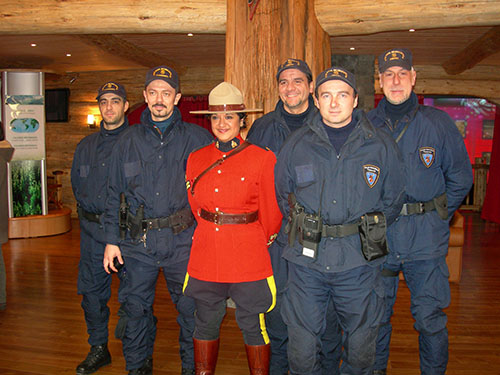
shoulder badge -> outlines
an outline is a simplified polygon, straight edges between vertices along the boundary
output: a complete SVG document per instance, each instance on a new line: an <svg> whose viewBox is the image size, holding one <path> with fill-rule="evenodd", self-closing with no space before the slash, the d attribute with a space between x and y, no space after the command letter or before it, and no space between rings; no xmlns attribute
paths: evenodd
<svg viewBox="0 0 500 375"><path fill-rule="evenodd" d="M363 165L363 176L365 180L365 181L370 188L374 187L378 181L380 174L380 168L377 166L369 164L365 164L367 165Z"/></svg>
<svg viewBox="0 0 500 375"><path fill-rule="evenodd" d="M426 167L427 168L429 168L434 162L436 154L435 149L431 147L420 147L419 150L419 155L421 160Z"/></svg>

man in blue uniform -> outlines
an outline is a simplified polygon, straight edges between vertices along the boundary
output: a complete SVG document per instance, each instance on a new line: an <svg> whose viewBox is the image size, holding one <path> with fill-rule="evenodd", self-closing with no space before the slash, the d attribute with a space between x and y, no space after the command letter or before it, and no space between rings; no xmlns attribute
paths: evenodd
<svg viewBox="0 0 500 375"><path fill-rule="evenodd" d="M341 374L372 374L375 355L375 343L378 325L383 313L383 287L380 272L386 250L385 243L385 229L396 217L400 210L403 191L403 172L397 147L389 136L374 128L361 110L356 110L358 98L353 74L341 68L332 67L321 73L316 80L315 103L320 110L310 123L290 135L279 153L276 168L276 186L278 201L284 216L289 217L289 238L283 254L289 263L288 285L281 310L289 333L288 353L291 375L321 374L320 357L321 337L325 330L328 305L330 299L343 332L343 348Z"/></svg>
<svg viewBox="0 0 500 375"><path fill-rule="evenodd" d="M156 330L156 318L153 314L153 305L158 274L161 269L172 300L178 312L177 321L180 327L179 343L183 374L194 374L194 358L192 336L194 328L194 301L181 293L186 272L194 226L194 219L189 208L185 185L185 166L190 152L211 142L212 138L207 131L196 125L183 122L176 106L181 96L178 75L174 70L166 66L160 66L147 71L144 95L148 108L141 114L141 123L130 127L117 142L111 157L111 171L108 187L108 198L105 211L105 224L107 243L104 259L104 268L109 272L116 269L114 260L125 265L119 294L120 308L116 336L122 340L127 369L130 375L134 374L145 375L152 374L152 359Z"/></svg>
<svg viewBox="0 0 500 375"><path fill-rule="evenodd" d="M376 364L374 374L386 374L392 328L390 323L398 287L398 273L402 271L411 294L411 312L416 322L414 327L419 333L420 361L421 373L425 375L445 374L448 360L448 344L447 319L443 309L449 306L450 298L448 271L445 259L448 250L449 230L449 221L471 187L472 181L471 167L463 140L452 119L443 111L418 104L417 96L413 92L416 76L410 51L403 48L388 50L379 56L379 81L385 97L368 116L375 126L390 134L396 141L402 154L406 173L406 191L403 209L388 233L388 240L391 251L384 266L383 277L386 296L385 312L378 335Z"/></svg>
<svg viewBox="0 0 500 375"><path fill-rule="evenodd" d="M102 120L100 126L100 131L85 137L78 145L75 151L71 173L71 179L73 190L77 203L81 234L79 271L78 276L78 293L82 295L82 303L89 336L90 351L86 359L77 366L76 371L77 375L91 374L103 366L111 363L111 357L107 347L108 333L109 309L107 305L111 295L111 276L104 271L102 263L106 242L102 215L107 197L106 192L111 151L118 137L129 125L125 115L129 105L124 87L118 83L112 81L106 83L99 88L97 98Z"/></svg>
<svg viewBox="0 0 500 375"><path fill-rule="evenodd" d="M271 150L277 155L287 137L294 131L301 128L312 119L318 111L314 104L312 74L307 63L299 59L289 58L278 67L276 78L277 80L280 99L277 104L275 110L256 120L248 133L247 140L252 143ZM289 370L287 352L288 332L280 312L282 299L286 284L288 271L287 262L281 257L286 243L286 235L283 229L269 249L277 288L277 298L276 307L265 316L267 332L271 341L271 350L270 375L280 375L287 374ZM336 316L333 312L333 304L329 303L330 310L327 316L327 324L325 333L322 338L321 364L323 371L323 375L338 375L341 352L341 333Z"/></svg>

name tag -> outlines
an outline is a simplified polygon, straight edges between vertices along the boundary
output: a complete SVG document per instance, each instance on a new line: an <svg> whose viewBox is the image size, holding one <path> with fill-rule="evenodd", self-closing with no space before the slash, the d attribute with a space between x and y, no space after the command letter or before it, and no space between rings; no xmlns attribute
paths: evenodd
<svg viewBox="0 0 500 375"><path fill-rule="evenodd" d="M303 255L307 257L313 258L313 260L316 256L316 251L314 249L306 248L308 247L303 247L302 254Z"/></svg>

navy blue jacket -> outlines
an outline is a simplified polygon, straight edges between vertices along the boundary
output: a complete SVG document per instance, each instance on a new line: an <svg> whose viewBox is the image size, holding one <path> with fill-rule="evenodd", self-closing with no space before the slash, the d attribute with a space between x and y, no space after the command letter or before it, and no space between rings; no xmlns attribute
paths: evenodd
<svg viewBox="0 0 500 375"><path fill-rule="evenodd" d="M82 139L77 146L74 155L71 172L71 181L74 195L78 204L85 210L91 213L100 214L104 212L105 204L107 196L107 185L108 175L111 153L114 145L118 138L129 126L127 118L120 127L113 130L105 130L102 120L100 126L100 131L92 134ZM101 223L90 222L84 218L80 220L80 228L97 241L106 244L102 216Z"/></svg>
<svg viewBox="0 0 500 375"><path fill-rule="evenodd" d="M316 115L311 123L291 135L282 147L275 169L277 194L280 207L284 216L288 216L288 194L294 192L298 201L308 213L321 213L324 224L332 225L358 222L363 214L376 211L383 211L389 224L394 221L401 209L404 187L403 183L404 179L400 155L394 142L388 135L374 128L362 110L354 110L353 115L356 126L341 149L339 156L329 140L320 115ZM293 246L287 245L284 256L287 260L324 272L338 272L369 264L375 266L382 262L383 258L368 263L362 256L359 234L355 234L341 238L322 238L316 260L302 255L302 248L297 239Z"/></svg>
<svg viewBox="0 0 500 375"><path fill-rule="evenodd" d="M451 218L470 189L472 182L472 169L462 137L452 119L444 112L438 109L417 104L409 113L399 121L394 129L386 118L386 108L387 102L385 98L379 102L378 107L368 113L368 117L376 127L382 129L396 139L409 121L409 126L398 143L404 161L406 191L404 203L423 202L429 201L445 192L447 196L449 218ZM435 210L422 215L401 216L388 230L388 236L391 253L386 261L398 262L406 260L422 260L446 255L448 250L449 230L449 221L440 219Z"/></svg>
<svg viewBox="0 0 500 375"><path fill-rule="evenodd" d="M247 140L253 144L269 149L276 154L278 153L287 137L292 133L286 122L283 113L285 111L283 102L279 100L274 111L268 113L254 122L247 135ZM311 94L308 99L309 101L309 105L311 109L308 116L305 120L304 123L310 122L314 116L318 111L314 104Z"/></svg>
<svg viewBox="0 0 500 375"><path fill-rule="evenodd" d="M180 111L174 107L172 123L162 136L152 125L150 110L146 107L141 116L141 123L131 127L124 132L113 149L107 199L104 218L107 243L119 245L123 255L135 258L143 262L160 266L186 261L189 255L194 226L174 236L171 228L155 229L147 231L146 243L131 239L128 232L125 241L120 241L118 223L120 200L120 193L124 192L131 213L135 215L139 206L144 204L144 219L151 218L167 217L183 208L189 208L185 182L185 169L188 156L194 150L211 142L214 138L200 126L182 121Z"/></svg>

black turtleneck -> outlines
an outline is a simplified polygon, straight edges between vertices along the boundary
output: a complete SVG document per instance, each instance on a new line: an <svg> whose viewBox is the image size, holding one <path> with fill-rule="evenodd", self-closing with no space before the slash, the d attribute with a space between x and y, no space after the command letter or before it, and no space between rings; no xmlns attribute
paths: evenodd
<svg viewBox="0 0 500 375"><path fill-rule="evenodd" d="M385 108L386 116L390 121L392 125L396 125L398 121L402 119L405 115L409 114L416 105L418 103L418 99L416 93L412 92L409 98L404 102L400 104L394 105L387 100Z"/></svg>
<svg viewBox="0 0 500 375"><path fill-rule="evenodd" d="M334 128L327 125L322 121L329 139L331 143L334 147L337 153L337 155L340 154L341 147L343 146L351 133L355 127L356 121L353 116L350 123L340 128Z"/></svg>
<svg viewBox="0 0 500 375"><path fill-rule="evenodd" d="M282 113L286 123L292 132L295 130L299 129L303 124L308 115L311 110L311 103L310 101L307 110L299 114L294 114L287 112L283 105L282 109Z"/></svg>
<svg viewBox="0 0 500 375"><path fill-rule="evenodd" d="M227 142L223 142L219 140L216 140L215 145L220 151L224 152L228 152L239 146L242 141L240 137L236 137L231 140Z"/></svg>

